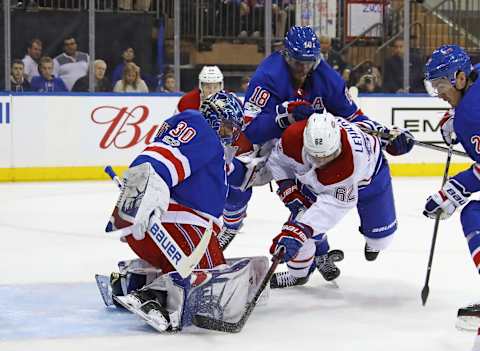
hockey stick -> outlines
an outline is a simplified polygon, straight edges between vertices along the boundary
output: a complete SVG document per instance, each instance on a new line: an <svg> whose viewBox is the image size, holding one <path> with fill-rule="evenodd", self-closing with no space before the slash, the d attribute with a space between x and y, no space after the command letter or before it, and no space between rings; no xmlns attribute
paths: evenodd
<svg viewBox="0 0 480 351"><path fill-rule="evenodd" d="M225 332L232 333L237 333L241 331L256 305L260 297L267 285L270 281L278 265L284 256L285 250L282 246L272 257L272 263L251 301L246 305L245 310L238 322L227 322L202 315L194 315L192 318L192 323L196 326L201 328Z"/></svg>
<svg viewBox="0 0 480 351"><path fill-rule="evenodd" d="M426 277L424 286L421 292L422 305L425 306L429 293L429 282L432 265L433 258L435 247L439 224L441 212L440 208L436 214L435 220L432 240L431 245L429 259L428 261ZM446 183L448 176L448 172L450 164L453 149L453 145L450 145L448 149L447 161L446 162L445 169L442 182L442 187Z"/></svg>
<svg viewBox="0 0 480 351"><path fill-rule="evenodd" d="M213 224L211 220L209 224L201 238L199 243L192 252L190 256L186 255L169 233L163 226L160 221L155 220L155 216L152 216L149 224L149 228L147 231L151 238L179 274L184 278L190 275L193 270L199 263L207 249L212 235L212 228ZM112 179L120 189L124 188L122 182L110 165L106 166L104 170ZM127 227L119 230L121 237L126 236L131 234L131 228Z"/></svg>
<svg viewBox="0 0 480 351"><path fill-rule="evenodd" d="M470 158L466 152L454 150L450 151L450 148L440 146L419 141L415 139L412 139L415 145L429 149L433 150L447 153L451 152L455 155ZM383 139L393 140L394 136L392 134L384 132L374 130L360 126L358 127L364 132L371 135L377 136Z"/></svg>

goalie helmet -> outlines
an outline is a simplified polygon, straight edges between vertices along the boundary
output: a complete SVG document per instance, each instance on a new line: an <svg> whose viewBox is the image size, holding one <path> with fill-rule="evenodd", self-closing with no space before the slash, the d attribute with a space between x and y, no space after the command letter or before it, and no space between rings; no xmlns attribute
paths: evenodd
<svg viewBox="0 0 480 351"><path fill-rule="evenodd" d="M284 44L288 57L292 58L299 61L318 61L320 58L320 44L318 39L314 31L310 27L306 27L294 26L288 32L284 40Z"/></svg>
<svg viewBox="0 0 480 351"><path fill-rule="evenodd" d="M211 127L219 136L223 145L226 146L233 144L237 139L242 128L243 124L243 109L242 104L235 94L223 91L219 91L203 101L200 107L200 111Z"/></svg>
<svg viewBox="0 0 480 351"><path fill-rule="evenodd" d="M323 114L315 113L309 117L303 134L304 148L308 155L317 158L324 158L335 154L341 148L341 141L340 128L334 116L327 112L321 113Z"/></svg>
<svg viewBox="0 0 480 351"><path fill-rule="evenodd" d="M218 66L204 66L200 72L198 77L199 81L199 89L202 90L202 84L221 83L221 87L220 90L223 90L224 85L223 84L223 80L224 78L222 73Z"/></svg>

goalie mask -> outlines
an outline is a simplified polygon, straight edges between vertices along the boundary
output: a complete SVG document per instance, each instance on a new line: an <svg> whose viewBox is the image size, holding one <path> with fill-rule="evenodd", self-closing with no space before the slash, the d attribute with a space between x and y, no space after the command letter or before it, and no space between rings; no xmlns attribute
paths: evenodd
<svg viewBox="0 0 480 351"><path fill-rule="evenodd" d="M199 88L201 95L202 100L203 100L221 90L224 88L223 75L220 69L216 66L204 66L199 74Z"/></svg>
<svg viewBox="0 0 480 351"><path fill-rule="evenodd" d="M303 134L304 149L311 162L318 166L322 166L336 158L341 153L341 139L340 128L334 116L327 112L321 114L317 113L312 114L309 118Z"/></svg>
<svg viewBox="0 0 480 351"><path fill-rule="evenodd" d="M243 109L242 104L238 98L233 93L229 93L224 91L220 91L209 97L201 104L200 111L204 117L212 128L218 135L224 147L232 145L237 139L243 126Z"/></svg>

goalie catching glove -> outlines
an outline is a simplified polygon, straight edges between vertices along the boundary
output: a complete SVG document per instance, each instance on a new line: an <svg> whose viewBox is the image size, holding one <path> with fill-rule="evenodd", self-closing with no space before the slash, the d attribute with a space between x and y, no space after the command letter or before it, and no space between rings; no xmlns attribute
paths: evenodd
<svg viewBox="0 0 480 351"><path fill-rule="evenodd" d="M280 128L285 129L289 126L297 121L307 119L310 115L314 113L314 109L308 101L301 100L299 101L286 101L276 106L276 112L277 114L275 120Z"/></svg>
<svg viewBox="0 0 480 351"><path fill-rule="evenodd" d="M459 207L463 205L467 202L467 199L470 195L460 183L454 179L450 179L445 184L440 191L428 197L423 213L426 217L435 218L438 211L440 211L440 219L445 219L450 217L455 211Z"/></svg>
<svg viewBox="0 0 480 351"><path fill-rule="evenodd" d="M308 238L311 238L313 234L312 228L307 225L298 222L292 221L288 221L283 225L281 233L276 236L273 240L272 244L270 248L270 252L272 255L279 250L280 247L284 247L285 253L283 257L282 262L287 262L294 258L298 253L300 249Z"/></svg>

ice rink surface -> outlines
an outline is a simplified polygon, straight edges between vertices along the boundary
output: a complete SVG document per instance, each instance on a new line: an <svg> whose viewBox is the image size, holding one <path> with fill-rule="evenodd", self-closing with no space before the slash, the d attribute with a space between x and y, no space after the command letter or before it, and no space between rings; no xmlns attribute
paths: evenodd
<svg viewBox="0 0 480 351"><path fill-rule="evenodd" d="M0 184L0 257L3 265L0 276L0 350L67 351L220 350L255 350L404 351L449 351L471 350L475 334L456 330L454 326L458 307L480 300L480 280L473 265L461 228L458 213L448 220L441 221L430 283L430 295L426 308L421 305L420 292L424 282L434 222L421 215L426 196L439 188L441 178L393 178L399 227L395 241L375 262L367 262L363 254L364 240L357 230L359 222L356 211L351 211L329 235L331 247L345 250L345 260L339 264L342 271L337 288L325 282L317 272L306 286L272 291L268 305L256 308L241 334L225 334L190 327L176 335L159 335L129 313L105 309L94 283L94 273L110 274L120 259L134 258L127 245L107 236L103 230L119 193L112 182L12 183ZM264 187L255 189L245 227L226 252L226 257L266 255L272 237L277 233L288 214L275 195Z"/></svg>

